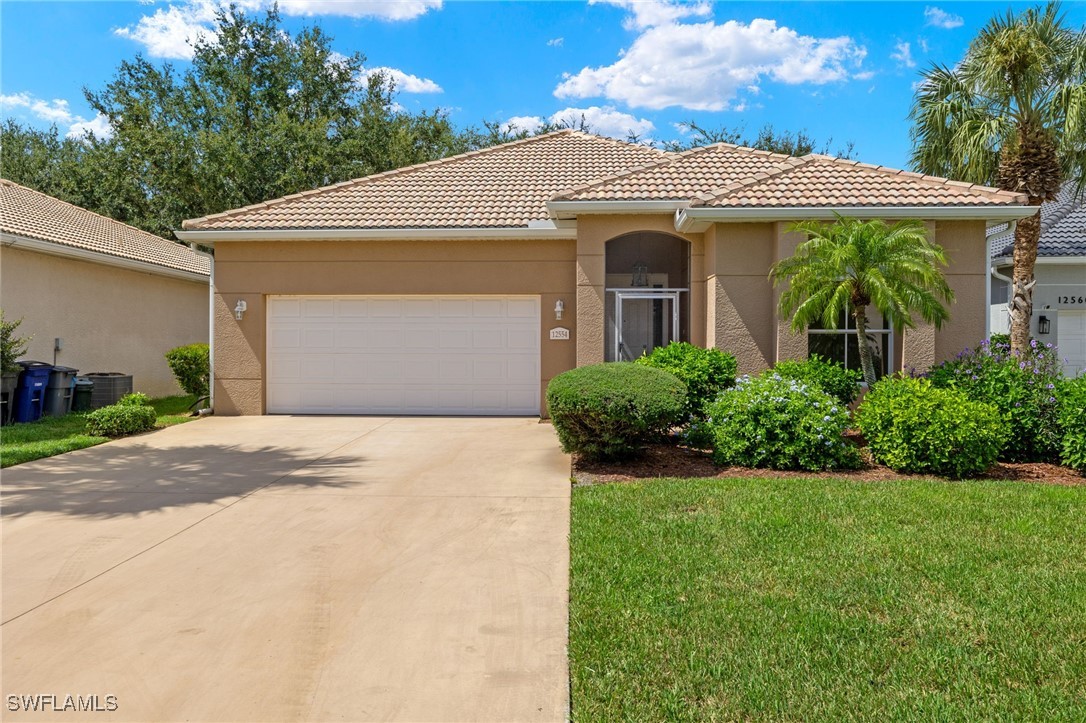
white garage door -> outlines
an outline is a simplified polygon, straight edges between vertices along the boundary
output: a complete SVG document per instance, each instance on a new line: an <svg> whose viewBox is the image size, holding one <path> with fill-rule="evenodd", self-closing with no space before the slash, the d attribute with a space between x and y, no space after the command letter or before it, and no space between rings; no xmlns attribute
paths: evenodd
<svg viewBox="0 0 1086 723"><path fill-rule="evenodd" d="M1064 360L1064 368L1066 376L1074 376L1082 373L1086 368L1086 310L1065 310L1059 310L1057 333L1057 340L1059 359Z"/></svg>
<svg viewBox="0 0 1086 723"><path fill-rule="evenodd" d="M389 296L283 296L267 298L267 409L268 413L368 414L538 415L540 407L540 309L538 297Z"/></svg>

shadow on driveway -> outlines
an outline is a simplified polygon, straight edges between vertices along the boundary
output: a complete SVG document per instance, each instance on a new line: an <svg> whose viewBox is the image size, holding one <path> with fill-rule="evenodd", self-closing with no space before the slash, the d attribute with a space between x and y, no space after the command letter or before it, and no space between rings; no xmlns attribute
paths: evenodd
<svg viewBox="0 0 1086 723"><path fill-rule="evenodd" d="M105 445L59 457L8 468L3 471L1 513L6 519L36 513L58 513L67 515L108 518L244 496L273 484L292 487L335 489L358 485L345 475L343 469L365 465L365 459L355 455L314 457L313 453L268 446L243 449L235 446L201 445L162 449L142 444L125 445ZM304 468L305 474L288 476Z"/></svg>

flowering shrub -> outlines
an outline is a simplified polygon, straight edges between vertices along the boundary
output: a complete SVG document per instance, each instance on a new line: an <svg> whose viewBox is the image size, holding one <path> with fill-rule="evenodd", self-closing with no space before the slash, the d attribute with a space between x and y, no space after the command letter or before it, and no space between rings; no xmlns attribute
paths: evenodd
<svg viewBox="0 0 1086 723"><path fill-rule="evenodd" d="M726 390L707 409L707 424L712 436L714 461L718 464L783 469L821 470L859 467L857 448L844 440L843 435L849 423L849 414L841 402L814 385L784 377L771 370L759 377L741 376L734 388Z"/></svg>
<svg viewBox="0 0 1086 723"><path fill-rule="evenodd" d="M656 348L649 354L637 359L636 363L664 370L672 374L687 386L687 413L695 420L701 418L705 405L715 399L720 392L734 384L737 370L737 362L734 356L718 349L700 347L684 342L673 342L666 346Z"/></svg>
<svg viewBox="0 0 1086 723"><path fill-rule="evenodd" d="M852 403L859 393L863 373L858 370L848 370L841 364L821 357L816 354L803 361L790 360L780 361L775 365L774 370L783 377L814 384L833 396L846 406Z"/></svg>
<svg viewBox="0 0 1086 723"><path fill-rule="evenodd" d="M1061 451L1061 461L1066 465L1086 474L1086 375L1081 375L1075 378L1063 381L1058 387L1060 404L1060 417L1062 438Z"/></svg>
<svg viewBox="0 0 1086 723"><path fill-rule="evenodd" d="M974 350L966 349L955 358L934 367L928 376L936 387L958 389L970 399L994 405L1003 417L1007 427L1007 439L1000 458L1006 461L1045 462L1057 459L1060 441L1059 410L1056 389L1063 373L1054 346L1032 340L1029 352L1021 354L1011 352L1009 343L1002 338L993 338Z"/></svg>
<svg viewBox="0 0 1086 723"><path fill-rule="evenodd" d="M975 475L985 471L995 462L1005 437L1005 425L994 405L970 400L964 393L954 389L936 387L929 380L903 377L888 377L877 382L866 395L857 412L857 421L874 459L897 471L917 473L931 473L958 478Z"/></svg>

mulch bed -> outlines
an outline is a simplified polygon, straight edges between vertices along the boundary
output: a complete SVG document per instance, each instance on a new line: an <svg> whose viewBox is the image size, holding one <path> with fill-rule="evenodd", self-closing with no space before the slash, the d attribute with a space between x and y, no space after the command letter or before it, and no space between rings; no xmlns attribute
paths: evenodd
<svg viewBox="0 0 1086 723"><path fill-rule="evenodd" d="M739 467L717 467L711 460L709 453L681 446L663 444L648 447L640 458L620 463L589 463L573 455L573 478L578 485L614 482L627 482L650 478L674 477L685 478L820 478L851 479L862 482L892 480L931 479L932 475L911 475L898 473L880 465L870 464L859 470L830 471L822 472L788 471ZM982 479L995 480L1011 480L1067 486L1086 486L1086 477L1069 468L1047 463L1009 463L999 462L991 467Z"/></svg>

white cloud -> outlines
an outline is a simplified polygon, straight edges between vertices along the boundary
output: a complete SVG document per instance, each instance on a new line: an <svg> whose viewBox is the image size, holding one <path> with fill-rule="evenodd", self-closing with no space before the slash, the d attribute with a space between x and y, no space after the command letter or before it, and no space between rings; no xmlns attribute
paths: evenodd
<svg viewBox="0 0 1086 723"><path fill-rule="evenodd" d="M639 136L643 136L653 131L656 127L650 120L643 118L639 119L630 114L618 111L612 106L592 106L583 108L568 107L551 115L549 119L552 124L566 124L576 127L583 117L592 132L624 140L631 133Z"/></svg>
<svg viewBox="0 0 1086 723"><path fill-rule="evenodd" d="M307 16L326 15L343 16L357 18L371 18L390 21L398 21L414 19L433 9L441 9L443 0L280 0L279 5L284 14Z"/></svg>
<svg viewBox="0 0 1086 723"><path fill-rule="evenodd" d="M553 93L560 98L602 97L637 107L656 109L677 106L690 110L720 111L729 108L741 89L757 88L763 77L787 84L821 84L848 79L853 70L858 70L868 51L847 36L820 38L802 35L769 19L755 19L749 25L734 20L718 25L711 21L697 24L668 24L649 28L639 36L614 64L595 68L586 67L574 75L567 74Z"/></svg>
<svg viewBox="0 0 1086 723"><path fill-rule="evenodd" d="M890 58L894 60L901 66L907 68L912 68L916 67L916 63L912 56L910 43L903 41L898 41L895 45L895 50L890 54Z"/></svg>
<svg viewBox="0 0 1086 723"><path fill-rule="evenodd" d="M23 108L36 118L51 123L67 124L73 122L77 117L71 112L68 101L62 99L44 100L23 92L14 94L8 95L0 95L0 108L4 110L4 115L8 115L8 109L17 108Z"/></svg>
<svg viewBox="0 0 1086 723"><path fill-rule="evenodd" d="M87 132L100 139L104 140L112 137L113 131L107 117L98 112L95 117L89 121L85 121L81 120L72 124L69 128L66 135L70 138L83 138Z"/></svg>
<svg viewBox="0 0 1086 723"><path fill-rule="evenodd" d="M507 133L521 131L526 131L529 133L534 133L540 129L544 122L542 118L538 116L514 116L501 124L501 130Z"/></svg>
<svg viewBox="0 0 1086 723"><path fill-rule="evenodd" d="M964 19L960 16L949 13L937 7L930 6L925 8L924 15L926 21L926 25L946 29L951 29L961 27L964 23Z"/></svg>
<svg viewBox="0 0 1086 723"><path fill-rule="evenodd" d="M53 124L69 126L66 135L70 137L82 137L85 130L90 130L97 138L106 139L112 135L112 130L105 116L99 114L89 121L80 115L73 113L67 100L59 99L45 100L34 96L26 91L13 94L0 96L0 112L4 116L10 116L12 110L21 109L38 120Z"/></svg>
<svg viewBox="0 0 1086 723"><path fill-rule="evenodd" d="M442 93L443 89L435 82L427 78L421 78L398 69L389 67L377 67L363 70L360 75L360 80L364 83L368 82L369 78L373 75L380 73L393 83L397 91L416 94L433 93Z"/></svg>
<svg viewBox="0 0 1086 723"><path fill-rule="evenodd" d="M563 46L564 42L564 37L558 37L550 39L545 44L550 47L559 47Z"/></svg>
<svg viewBox="0 0 1086 723"><path fill-rule="evenodd" d="M589 4L609 4L625 9L631 14L623 23L624 27L629 30L639 30L669 24L686 17L705 17L711 15L711 4L707 2L671 2L667 0L589 0Z"/></svg>
<svg viewBox="0 0 1086 723"><path fill-rule="evenodd" d="M141 43L150 57L187 60L193 57L192 45L199 37L212 38L215 13L230 4L229 0L187 0L156 9L154 14L143 16L136 24L114 29L114 34ZM330 15L395 21L410 20L442 6L442 0L281 0L279 6L284 15L305 16ZM234 4L247 12L271 7L275 0L233 0Z"/></svg>

